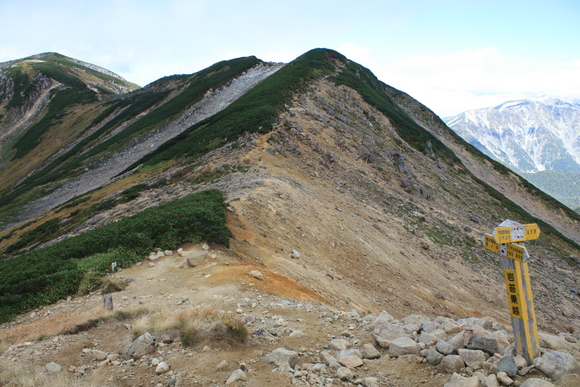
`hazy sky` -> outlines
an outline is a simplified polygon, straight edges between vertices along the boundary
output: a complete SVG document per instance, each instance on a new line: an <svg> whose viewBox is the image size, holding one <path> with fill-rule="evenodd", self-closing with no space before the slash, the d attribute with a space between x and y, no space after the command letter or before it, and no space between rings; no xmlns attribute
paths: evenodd
<svg viewBox="0 0 580 387"><path fill-rule="evenodd" d="M371 70L384 82L411 95L443 117L469 109L493 106L509 100L547 95L580 99L580 0L410 0L306 1L158 0L0 0L0 62L44 52L53 51L104 67L142 86L164 76L198 71L220 60L253 55L265 61L287 62L313 48L321 47L334 49Z"/></svg>

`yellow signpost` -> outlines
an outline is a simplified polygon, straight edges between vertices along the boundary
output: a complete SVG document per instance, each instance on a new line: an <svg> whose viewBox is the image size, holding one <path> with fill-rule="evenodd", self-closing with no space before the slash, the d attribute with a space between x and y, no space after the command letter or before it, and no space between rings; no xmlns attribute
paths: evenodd
<svg viewBox="0 0 580 387"><path fill-rule="evenodd" d="M531 364L534 358L538 357L540 348L537 331L537 325L532 296L528 265L529 256L525 247L513 243L528 240L533 240L539 238L540 230L536 224L530 224L522 225L511 220L507 220L494 229L492 235L486 233L482 238L482 244L488 250L499 253L502 257L502 261L508 301L514 334L517 353L521 355Z"/></svg>
<svg viewBox="0 0 580 387"><path fill-rule="evenodd" d="M527 260L528 254L526 248L517 244L509 243L503 243L501 244L497 242L492 235L488 234L484 234L482 241L483 246L488 250L495 252L514 260L521 262Z"/></svg>
<svg viewBox="0 0 580 387"><path fill-rule="evenodd" d="M530 240L538 239L540 232L539 227L535 224L528 224L524 225L518 224L517 225L505 226L499 226L493 230L493 235L494 239L500 244L518 242Z"/></svg>

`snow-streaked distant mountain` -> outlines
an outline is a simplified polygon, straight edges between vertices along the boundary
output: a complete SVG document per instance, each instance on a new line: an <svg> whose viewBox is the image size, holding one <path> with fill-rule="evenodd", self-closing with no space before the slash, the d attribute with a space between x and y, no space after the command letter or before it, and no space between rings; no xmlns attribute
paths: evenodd
<svg viewBox="0 0 580 387"><path fill-rule="evenodd" d="M535 172L547 170L580 172L580 103L569 103L552 97L541 97L541 98L510 101L495 107L467 111L455 116L444 118L447 125L468 142L491 157L504 163L517 172Z"/></svg>

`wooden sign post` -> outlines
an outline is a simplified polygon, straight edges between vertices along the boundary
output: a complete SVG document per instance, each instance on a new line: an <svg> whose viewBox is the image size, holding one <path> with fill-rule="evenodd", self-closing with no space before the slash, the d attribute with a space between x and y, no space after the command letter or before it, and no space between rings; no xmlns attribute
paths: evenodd
<svg viewBox="0 0 580 387"><path fill-rule="evenodd" d="M514 334L515 344L517 353L522 355L530 365L535 357L539 357L540 349L537 331L537 324L535 316L528 266L529 255L525 247L517 244L515 242L537 239L540 233L539 227L535 224L520 225L522 224L507 219L495 228L492 234L485 234L482 239L483 246L487 249L501 254L508 301Z"/></svg>

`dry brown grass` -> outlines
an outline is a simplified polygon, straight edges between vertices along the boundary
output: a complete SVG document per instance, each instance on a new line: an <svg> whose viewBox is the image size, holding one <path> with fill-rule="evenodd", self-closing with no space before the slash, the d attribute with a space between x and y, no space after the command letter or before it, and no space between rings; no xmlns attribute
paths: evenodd
<svg viewBox="0 0 580 387"><path fill-rule="evenodd" d="M173 333L178 334L183 345L189 346L208 341L224 341L245 342L248 337L248 331L244 324L230 313L228 313L209 308L190 308L172 314L161 311L154 312L144 316L135 321L132 328L134 337L138 337L146 332L159 333Z"/></svg>
<svg viewBox="0 0 580 387"><path fill-rule="evenodd" d="M46 374L44 367L39 366L27 367L11 362L4 360L0 360L0 386L7 387L95 387L106 385L106 380L108 375L105 370L97 370L89 376L82 379L77 379L73 374L68 373L65 368L61 372L54 374Z"/></svg>
<svg viewBox="0 0 580 387"><path fill-rule="evenodd" d="M39 319L35 321L27 323L23 323L12 329L7 330L4 332L0 333L0 351L4 351L12 345L29 341L36 340L40 338L58 335L77 325L84 323L89 320L103 318L113 314L105 310L100 310L88 315L57 315Z"/></svg>

